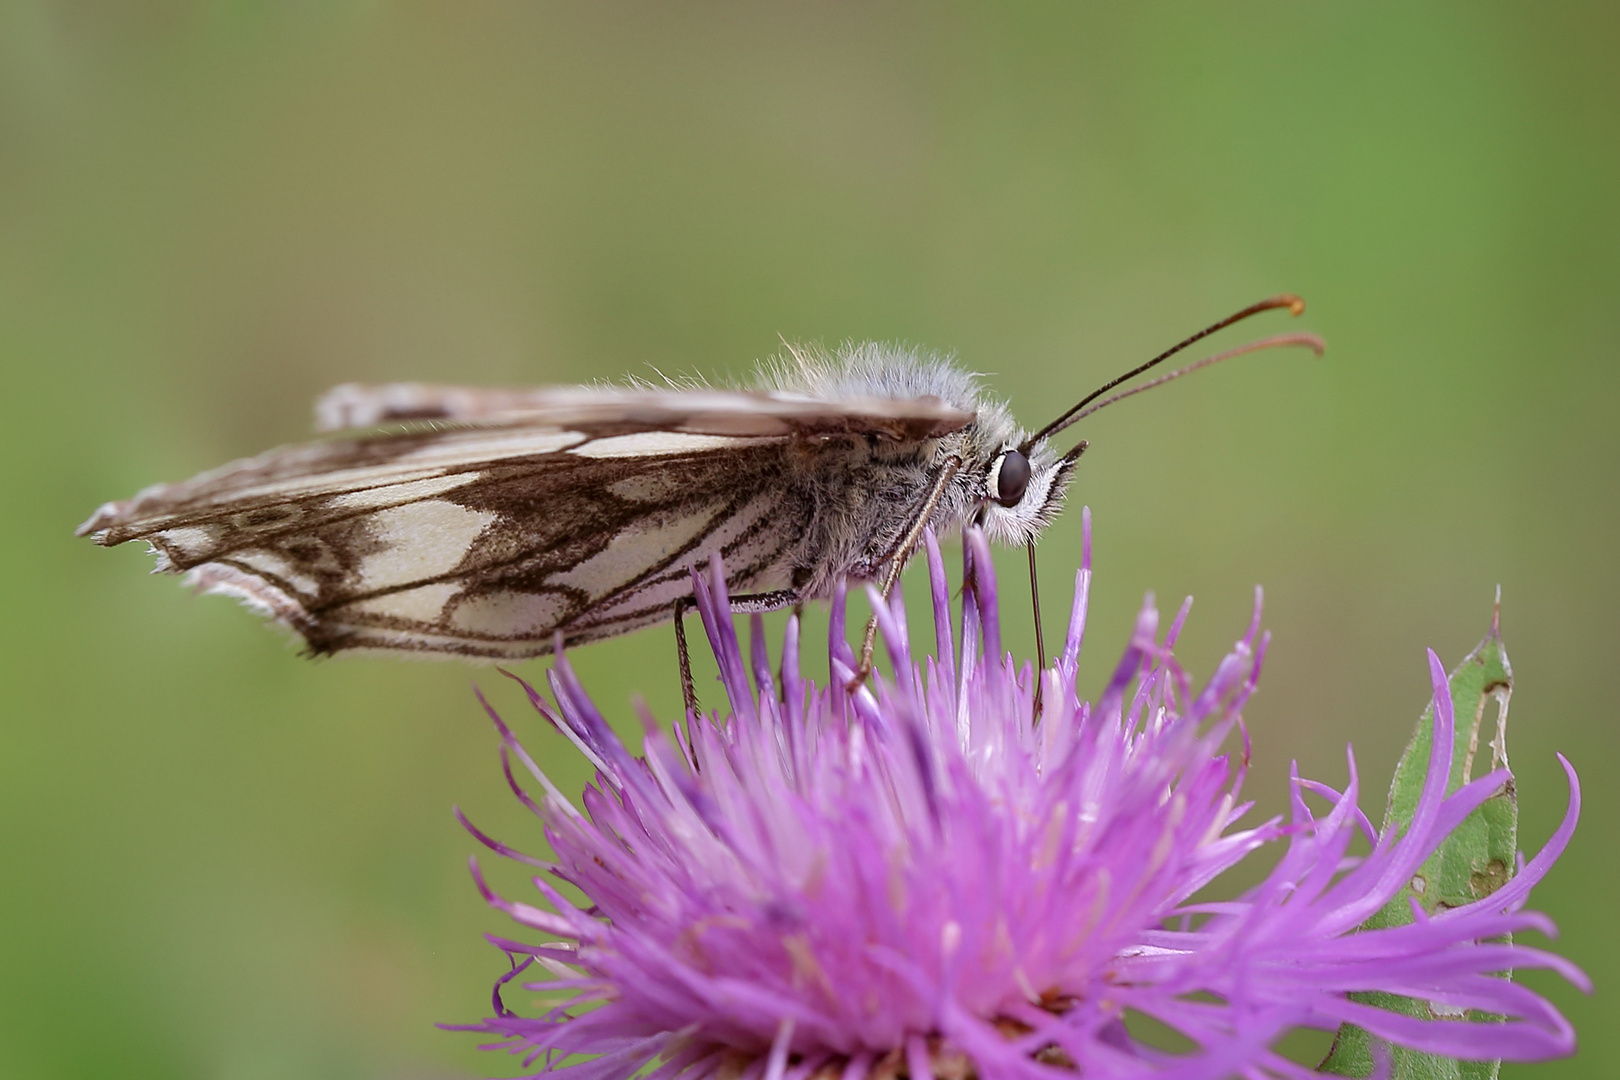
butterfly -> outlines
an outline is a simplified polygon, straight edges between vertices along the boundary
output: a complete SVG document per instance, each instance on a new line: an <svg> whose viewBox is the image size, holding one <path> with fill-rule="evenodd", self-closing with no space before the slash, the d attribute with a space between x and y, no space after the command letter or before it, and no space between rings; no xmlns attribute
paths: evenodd
<svg viewBox="0 0 1620 1080"><path fill-rule="evenodd" d="M792 347L748 389L638 385L498 390L407 384L336 387L317 401L317 426L334 437L267 453L103 505L77 531L104 546L144 540L156 556L156 572L181 574L202 592L226 594L297 632L313 655L366 651L508 660L531 657L673 619L692 604L691 571L721 555L735 611L766 611L829 596L840 579L875 579L886 597L928 527L945 534L975 523L993 540L1029 548L1059 512L1085 442L1060 451L1053 437L1094 410L1210 363L1265 347L1322 344L1313 334L1283 334L1225 352L1097 402L1098 398L1209 334L1264 310L1304 307L1287 294L1251 305L1113 380L1032 434L1019 427L1006 407L948 359L916 349L867 343L826 350ZM869 671L874 626L868 626L860 676ZM692 701L682 634L682 681Z"/></svg>

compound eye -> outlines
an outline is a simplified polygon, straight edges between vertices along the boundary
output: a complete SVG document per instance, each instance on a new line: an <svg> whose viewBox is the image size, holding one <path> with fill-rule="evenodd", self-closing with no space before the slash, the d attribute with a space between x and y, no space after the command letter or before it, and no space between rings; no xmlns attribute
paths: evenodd
<svg viewBox="0 0 1620 1080"><path fill-rule="evenodd" d="M1031 468L1027 457L1016 449L1004 451L997 460L993 474L991 496L1004 507L1012 507L1018 504L1024 495L1031 473Z"/></svg>

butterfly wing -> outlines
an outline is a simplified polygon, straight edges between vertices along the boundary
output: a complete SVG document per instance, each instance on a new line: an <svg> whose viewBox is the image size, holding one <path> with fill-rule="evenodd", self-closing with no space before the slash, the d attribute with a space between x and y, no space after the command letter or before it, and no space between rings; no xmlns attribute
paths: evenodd
<svg viewBox="0 0 1620 1080"><path fill-rule="evenodd" d="M962 414L928 401L867 402L852 410L822 402L716 391L648 393L613 410L606 391L587 391L590 400L528 400L524 409L479 416L489 426L373 435L275 450L178 484L154 487L125 502L106 504L79 530L105 545L145 539L156 552L160 571L183 573L204 590L230 594L301 633L314 652L373 649L514 659L549 652L558 633L571 643L609 636L668 617L675 600L690 593L688 571L718 550L726 559L731 586L741 592L786 586L792 549L806 533L811 500L792 497L806 457L839 431L895 440L960 426Z"/></svg>

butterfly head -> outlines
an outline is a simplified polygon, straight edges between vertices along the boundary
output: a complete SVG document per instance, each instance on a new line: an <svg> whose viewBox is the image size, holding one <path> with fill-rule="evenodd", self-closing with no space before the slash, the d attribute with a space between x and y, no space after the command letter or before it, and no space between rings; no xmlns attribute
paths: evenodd
<svg viewBox="0 0 1620 1080"><path fill-rule="evenodd" d="M982 472L983 500L979 521L991 539L1011 545L1022 545L1031 542L1059 513L1078 458L1087 445L1083 442L1068 453L1059 455L1048 440L1042 439L1026 444L1010 441L993 456Z"/></svg>

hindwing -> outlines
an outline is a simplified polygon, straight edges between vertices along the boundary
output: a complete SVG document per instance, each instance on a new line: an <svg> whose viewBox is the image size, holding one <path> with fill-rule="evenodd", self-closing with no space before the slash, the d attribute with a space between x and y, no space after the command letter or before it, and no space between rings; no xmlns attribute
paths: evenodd
<svg viewBox="0 0 1620 1080"><path fill-rule="evenodd" d="M690 592L687 572L714 551L721 552L738 587L748 589L775 576L800 523L782 496L787 458L785 440L663 435L638 436L640 454L624 441L587 439L575 433L469 431L405 436L275 452L172 487L150 490L124 506L107 506L85 526L104 545L145 539L157 553L159 571L184 573L201 589L229 594L300 632L313 652L377 649L492 657L523 657L549 652L556 633L573 642L608 636L667 616L675 599Z"/></svg>

